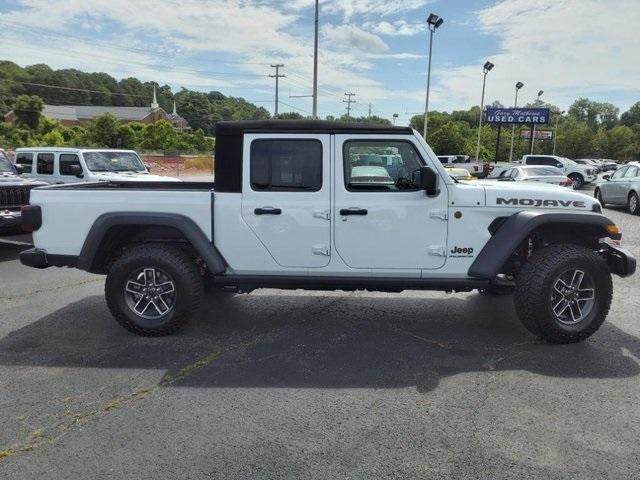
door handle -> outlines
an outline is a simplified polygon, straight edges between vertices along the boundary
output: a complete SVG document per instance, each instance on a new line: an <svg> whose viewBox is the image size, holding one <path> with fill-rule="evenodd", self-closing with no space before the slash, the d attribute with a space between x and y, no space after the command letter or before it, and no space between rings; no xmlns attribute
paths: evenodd
<svg viewBox="0 0 640 480"><path fill-rule="evenodd" d="M254 214L259 215L280 215L283 211L279 208L267 207L263 207L261 208L257 208L254 210Z"/></svg>
<svg viewBox="0 0 640 480"><path fill-rule="evenodd" d="M363 216L368 214L368 210L367 209L355 208L349 208L347 209L341 209L339 212L341 216L356 215L358 215Z"/></svg>

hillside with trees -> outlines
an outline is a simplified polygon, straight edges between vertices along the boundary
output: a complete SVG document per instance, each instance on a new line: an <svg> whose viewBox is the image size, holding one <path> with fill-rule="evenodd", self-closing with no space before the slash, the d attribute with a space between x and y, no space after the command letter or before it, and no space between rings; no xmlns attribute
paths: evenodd
<svg viewBox="0 0 640 480"><path fill-rule="evenodd" d="M271 117L268 111L241 98L227 96L215 90L207 93L184 89L173 93L168 85L129 78L118 80L105 73L89 73L72 69L54 70L43 64L22 67L7 61L0 61L0 114L14 109L19 119L16 125L0 123L0 148L35 144L105 146L147 149L178 149L186 151L201 151L211 148L216 122L223 120L266 119ZM579 97L562 115L558 107L540 102L524 106L547 106L552 110L550 124L540 129L553 131L558 124L557 154L571 158L591 157L621 160L640 160L640 101L621 114L614 105ZM114 116L104 115L83 126L64 127L55 121L39 116L43 104L149 106L155 85L160 106L170 112L175 99L179 112L194 129L192 133L175 132L167 122L148 125L134 123L119 124ZM469 109L446 112L430 112L428 142L437 154L475 154L480 107L474 106ZM493 161L498 137L497 126L484 124L481 133L481 159ZM512 129L506 124L500 131L499 160L508 160ZM376 116L355 118L344 116L326 118L332 120L390 125L390 120ZM517 127L513 158L518 158L528 152L528 141L520 138ZM550 154L553 150L553 140L535 140L535 153ZM423 115L415 115L409 124L421 133L423 127ZM297 112L283 112L279 118L296 120L305 118ZM503 106L494 101L493 106Z"/></svg>

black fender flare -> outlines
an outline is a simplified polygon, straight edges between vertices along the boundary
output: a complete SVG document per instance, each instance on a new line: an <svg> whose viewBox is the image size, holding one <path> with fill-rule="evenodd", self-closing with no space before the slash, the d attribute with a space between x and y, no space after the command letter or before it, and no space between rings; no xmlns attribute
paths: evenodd
<svg viewBox="0 0 640 480"><path fill-rule="evenodd" d="M101 242L108 231L113 227L127 225L142 226L140 225L173 227L182 233L205 262L211 273L216 274L223 273L226 269L225 261L215 247L209 240L199 226L190 218L180 214L168 213L130 212L107 212L96 219L88 233L80 253L77 264L77 268L88 271L92 270Z"/></svg>
<svg viewBox="0 0 640 480"><path fill-rule="evenodd" d="M544 225L554 224L575 226L582 225L593 227L601 233L600 238L607 237L618 240L622 238L620 234L610 233L606 227L610 225L616 225L613 221L602 215L593 213L578 213L522 211L512 215L505 220L485 245L476 258L469 269L468 273L470 277L489 279L494 279L511 255L530 234L534 230Z"/></svg>

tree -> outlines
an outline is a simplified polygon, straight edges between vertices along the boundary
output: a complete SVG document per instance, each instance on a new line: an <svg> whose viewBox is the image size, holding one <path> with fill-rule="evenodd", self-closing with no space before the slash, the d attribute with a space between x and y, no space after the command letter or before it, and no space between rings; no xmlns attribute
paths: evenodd
<svg viewBox="0 0 640 480"><path fill-rule="evenodd" d="M104 147L114 148L118 147L118 128L120 124L119 120L113 115L109 113L105 113L96 117L90 124L88 129L93 141L97 144Z"/></svg>
<svg viewBox="0 0 640 480"><path fill-rule="evenodd" d="M36 95L20 95L15 100L13 106L13 110L19 124L24 125L33 130L37 129L39 124L41 113L44 107L44 103L42 99Z"/></svg>
<svg viewBox="0 0 640 480"><path fill-rule="evenodd" d="M596 129L599 124L611 129L618 121L619 109L610 103L603 103L591 101L587 98L578 98L571 106L568 111L568 115L578 121L587 123L590 128Z"/></svg>
<svg viewBox="0 0 640 480"><path fill-rule="evenodd" d="M305 118L304 116L297 112L284 112L278 114L277 119L286 120L301 120Z"/></svg>
<svg viewBox="0 0 640 480"><path fill-rule="evenodd" d="M627 126L631 126L635 124L640 124L640 102L637 102L633 105L625 112L620 116L621 123Z"/></svg>

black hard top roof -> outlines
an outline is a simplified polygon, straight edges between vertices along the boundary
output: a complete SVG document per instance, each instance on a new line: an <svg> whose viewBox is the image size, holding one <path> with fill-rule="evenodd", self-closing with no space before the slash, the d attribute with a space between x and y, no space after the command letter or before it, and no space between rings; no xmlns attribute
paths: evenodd
<svg viewBox="0 0 640 480"><path fill-rule="evenodd" d="M216 123L216 136L221 135L237 135L245 133L281 133L297 132L320 133L361 133L384 134L412 134L413 130L409 127L398 127L375 125L360 123L348 123L335 121L317 120L253 120L251 121L224 121Z"/></svg>

